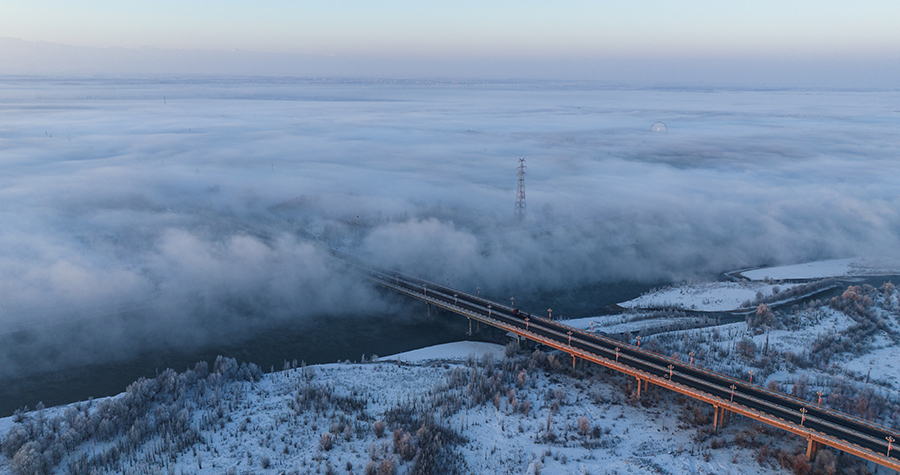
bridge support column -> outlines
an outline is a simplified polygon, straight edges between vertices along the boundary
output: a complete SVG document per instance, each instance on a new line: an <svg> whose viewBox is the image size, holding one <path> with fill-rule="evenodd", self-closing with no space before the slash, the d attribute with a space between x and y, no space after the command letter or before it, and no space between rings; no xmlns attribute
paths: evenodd
<svg viewBox="0 0 900 475"><path fill-rule="evenodd" d="M429 318L431 315L431 305L430 303L426 303L427 307L427 311Z"/></svg>
<svg viewBox="0 0 900 475"><path fill-rule="evenodd" d="M811 436L808 436L807 458L810 463L814 460L816 452L818 448L819 443L813 440Z"/></svg>
<svg viewBox="0 0 900 475"><path fill-rule="evenodd" d="M572 357L573 361L573 371L576 370L576 366L577 360L575 355L573 353Z"/></svg>
<svg viewBox="0 0 900 475"><path fill-rule="evenodd" d="M640 378L637 378L637 398L640 399L641 393L641 387L643 383Z"/></svg>
<svg viewBox="0 0 900 475"><path fill-rule="evenodd" d="M469 327L467 335L471 336L472 334L472 319L470 318L468 319Z"/></svg>
<svg viewBox="0 0 900 475"><path fill-rule="evenodd" d="M719 406L715 405L714 406L714 432L718 432L719 422L719 416L720 410Z"/></svg>

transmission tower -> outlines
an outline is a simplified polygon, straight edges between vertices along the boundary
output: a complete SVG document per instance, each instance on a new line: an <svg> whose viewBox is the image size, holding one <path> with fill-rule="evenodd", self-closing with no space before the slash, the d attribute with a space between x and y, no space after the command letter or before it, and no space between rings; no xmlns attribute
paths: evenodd
<svg viewBox="0 0 900 475"><path fill-rule="evenodd" d="M523 219L525 214L526 207L525 198L525 162L525 157L519 159L519 164L517 168L518 183L516 195L515 211L517 219Z"/></svg>

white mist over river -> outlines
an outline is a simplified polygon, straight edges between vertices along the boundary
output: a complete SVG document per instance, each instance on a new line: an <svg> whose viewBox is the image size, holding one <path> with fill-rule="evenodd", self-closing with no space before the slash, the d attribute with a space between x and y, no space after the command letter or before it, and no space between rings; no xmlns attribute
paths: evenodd
<svg viewBox="0 0 900 475"><path fill-rule="evenodd" d="M391 313L399 305L332 266L318 249L324 244L411 274L500 296L608 283L681 281L742 267L861 255L896 260L900 233L900 159L900 92L836 90L632 89L590 83L265 80L234 78L166 79L59 79L7 77L0 79L0 371L1 377L124 361L135 356L227 344L304 320ZM517 158L526 157L527 216L521 223L513 219ZM667 124L667 132L650 131L657 120Z"/></svg>

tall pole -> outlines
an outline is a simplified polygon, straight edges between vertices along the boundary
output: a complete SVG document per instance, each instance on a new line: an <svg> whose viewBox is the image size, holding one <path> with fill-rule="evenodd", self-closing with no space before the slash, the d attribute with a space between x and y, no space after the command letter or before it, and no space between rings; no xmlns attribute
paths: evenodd
<svg viewBox="0 0 900 475"><path fill-rule="evenodd" d="M525 183L524 181L526 172L525 158L523 157L519 159L519 164L517 168L518 183L516 195L515 210L516 218L523 219L525 215L526 206L525 201Z"/></svg>

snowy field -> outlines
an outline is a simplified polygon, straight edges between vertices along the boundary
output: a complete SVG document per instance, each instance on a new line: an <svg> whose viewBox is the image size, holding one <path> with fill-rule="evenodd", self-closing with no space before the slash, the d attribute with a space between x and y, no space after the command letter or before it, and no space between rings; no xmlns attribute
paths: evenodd
<svg viewBox="0 0 900 475"><path fill-rule="evenodd" d="M407 364L393 362L319 365L266 374L257 382L235 382L219 396L223 413L199 441L178 453L155 454L155 436L117 466L97 473L195 473L199 474L276 473L392 473L377 471L389 464L400 474L413 473L422 449L421 420L408 428L398 415L406 409L434 400L458 400L462 405L452 412L447 402L438 410L437 423L441 433L458 441L440 456L459 464L459 473L484 474L640 474L663 473L686 474L784 474L784 470L758 465L753 450L736 448L708 449L708 434L702 436L688 419L695 417L695 406L678 402L676 396L655 391L644 397L644 404L635 404L630 392L630 380L598 370L572 376L551 370L560 363L554 356L525 354L505 361L494 359L497 347L481 346L481 355L472 353L467 362ZM469 342L462 342L405 354L406 359L451 360L474 347ZM504 380L504 367L513 373L502 393L490 394L480 403L473 387L491 379ZM81 454L95 454L114 444L116 438L99 443L85 443L63 459L61 467ZM761 434L744 420L729 426L727 432ZM197 409L193 425L218 409ZM0 461L0 473L12 473L9 460ZM0 428L7 432L13 418L0 419ZM405 444L420 444L418 453L411 456ZM79 404L89 412L98 402Z"/></svg>
<svg viewBox="0 0 900 475"><path fill-rule="evenodd" d="M464 360L473 355L478 358L482 357L486 354L491 354L494 358L499 359L503 357L504 353L504 347L496 344L481 342L464 341L432 346L378 358L378 361L398 361L404 363L420 363L430 361Z"/></svg>
<svg viewBox="0 0 900 475"><path fill-rule="evenodd" d="M675 286L659 290L619 304L622 308L637 309L672 309L696 311L723 312L747 309L749 305L742 307L742 303L748 303L755 299L776 294L775 289L780 291L790 289L792 285L771 284L758 282L702 282Z"/></svg>
<svg viewBox="0 0 900 475"><path fill-rule="evenodd" d="M895 275L900 274L900 264L872 259L854 258L828 260L792 265L756 269L739 272L740 275L753 281L774 280L805 280L820 279L832 277L859 277L889 275Z"/></svg>
<svg viewBox="0 0 900 475"><path fill-rule="evenodd" d="M561 320L562 323L588 331L602 332L611 335L630 333L635 334L651 334L663 331L672 331L677 328L692 328L712 325L716 320L702 316L687 316L680 312L665 311L661 312L639 312L574 319Z"/></svg>

